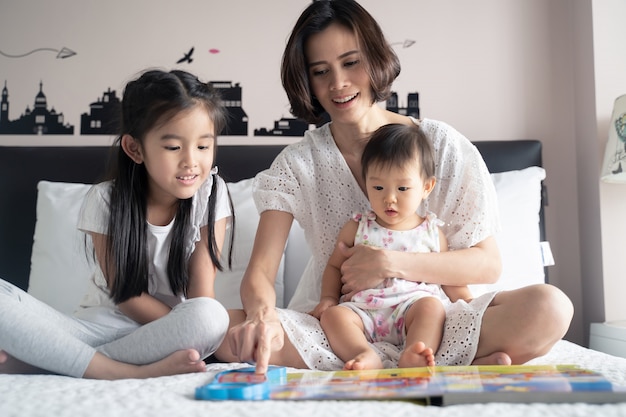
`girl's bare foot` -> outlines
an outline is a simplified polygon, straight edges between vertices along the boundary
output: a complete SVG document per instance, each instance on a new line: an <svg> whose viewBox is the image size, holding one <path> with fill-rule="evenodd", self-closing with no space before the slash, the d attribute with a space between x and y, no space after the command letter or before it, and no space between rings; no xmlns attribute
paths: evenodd
<svg viewBox="0 0 626 417"><path fill-rule="evenodd" d="M382 369L383 365L380 357L372 350L370 349L359 354L354 358L345 362L343 370L355 370L378 369Z"/></svg>
<svg viewBox="0 0 626 417"><path fill-rule="evenodd" d="M174 352L168 356L156 362L145 365L133 365L116 361L109 358L99 353L95 355L84 374L84 378L105 379L146 378L174 375L188 373L203 372L206 370L206 366L199 353L193 349L187 349Z"/></svg>
<svg viewBox="0 0 626 417"><path fill-rule="evenodd" d="M511 365L512 361L509 355L504 352L496 352L487 356L479 358L475 358L471 365Z"/></svg>
<svg viewBox="0 0 626 417"><path fill-rule="evenodd" d="M200 354L194 349L176 351L160 361L150 364L142 366L145 377L167 376L188 373L203 372L207 369L204 361L200 358Z"/></svg>
<svg viewBox="0 0 626 417"><path fill-rule="evenodd" d="M423 367L427 366L430 367L435 366L435 359L434 354L431 348L427 348L425 344L421 341L405 347L400 356L398 363L398 367L402 368L417 367Z"/></svg>

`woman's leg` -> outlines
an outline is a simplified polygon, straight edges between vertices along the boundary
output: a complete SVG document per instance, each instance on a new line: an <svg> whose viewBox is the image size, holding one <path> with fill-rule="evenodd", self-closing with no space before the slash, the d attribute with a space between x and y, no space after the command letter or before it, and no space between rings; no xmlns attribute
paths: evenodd
<svg viewBox="0 0 626 417"><path fill-rule="evenodd" d="M562 338L568 330L573 314L573 306L570 300L562 291L555 287L547 284L540 284L509 291L504 291L497 294L483 316L477 352L473 364L497 364L509 357L512 364L522 364L536 357L546 354L556 342Z"/></svg>
<svg viewBox="0 0 626 417"><path fill-rule="evenodd" d="M275 365L291 367L301 369L306 369L308 367L289 338L283 331L283 347L271 353L270 364ZM215 353L216 358L220 361L225 362L242 362L232 351L227 337ZM230 320L229 329L246 321L246 313L242 310L228 310Z"/></svg>

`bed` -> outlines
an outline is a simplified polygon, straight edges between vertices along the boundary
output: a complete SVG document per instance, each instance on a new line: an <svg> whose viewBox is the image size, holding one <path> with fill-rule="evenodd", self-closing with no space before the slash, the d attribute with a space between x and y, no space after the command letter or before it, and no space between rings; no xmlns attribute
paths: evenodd
<svg viewBox="0 0 626 417"><path fill-rule="evenodd" d="M208 383L216 372L243 366L238 364L209 363L205 373L155 378L144 380L96 381L53 375L0 375L0 416L118 416L123 415L248 416L392 415L455 416L465 415L498 416L626 416L626 403L595 405L579 403L555 404L515 404L497 403L434 407L406 401L306 401L220 402L198 401L193 398L195 387ZM0 170L3 180L0 185L0 276L29 291L62 310L72 308L67 300L80 295L80 278L83 272L74 259L64 260L60 253L74 245L58 227L66 227L60 217L68 217L78 202L66 207L65 195L72 195L75 201L88 184L101 179L107 156L107 147L0 147ZM509 288L548 279L543 261L538 264L535 260L546 255L539 251L544 248L543 205L545 198L541 172L532 171L533 183L528 187L527 167L541 167L541 142L532 140L475 142L494 177L500 203L504 231L517 227L530 229L529 242L509 236L498 236L505 261L504 279L498 285ZM255 145L251 146L221 146L218 156L219 171L229 182L235 201L235 209L243 227L236 234L235 269L222 278L217 297L228 307L237 307L236 290L254 232L254 208L250 201L250 177L269 165L282 146ZM599 371L617 385L626 385L626 359L615 357L562 340L546 356L532 360L532 364L573 364ZM287 246L277 286L279 304L285 305L297 283L293 281L307 255L299 229L295 225ZM511 211L522 209L530 211L529 224L519 224L519 214ZM68 292L65 297L54 296L64 284ZM49 277L59 273L64 270L63 280ZM67 262L73 262L72 271L68 271Z"/></svg>

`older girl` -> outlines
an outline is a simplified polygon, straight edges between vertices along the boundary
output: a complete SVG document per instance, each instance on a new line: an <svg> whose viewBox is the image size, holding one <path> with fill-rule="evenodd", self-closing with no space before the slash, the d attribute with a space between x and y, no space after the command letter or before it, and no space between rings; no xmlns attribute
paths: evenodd
<svg viewBox="0 0 626 417"><path fill-rule="evenodd" d="M225 122L225 112L216 93L208 85L187 72L150 70L126 85L122 102L121 133L114 146L116 156L113 180L94 185L88 194L82 208L79 224L92 246L97 266L90 290L74 317L65 316L7 282L0 280L0 372L26 373L52 372L70 376L105 379L152 377L205 370L203 359L214 352L223 340L228 326L228 315L223 306L214 299L213 285L217 269L221 269L220 256L227 223L232 211L225 184L214 167L217 136Z"/></svg>

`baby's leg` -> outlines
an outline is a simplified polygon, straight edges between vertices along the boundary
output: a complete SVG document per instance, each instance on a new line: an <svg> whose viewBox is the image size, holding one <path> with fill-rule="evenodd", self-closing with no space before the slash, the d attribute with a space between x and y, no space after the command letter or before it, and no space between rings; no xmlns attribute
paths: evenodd
<svg viewBox="0 0 626 417"><path fill-rule="evenodd" d="M336 355L345 362L344 369L349 370L378 369L383 367L381 359L377 354L370 346L364 333L363 323L359 315L347 307L335 306L328 309L322 314L320 322L325 332L331 346Z"/></svg>
<svg viewBox="0 0 626 417"><path fill-rule="evenodd" d="M410 367L435 366L434 352L438 349L441 340L445 318L445 310L440 300L434 297L424 297L414 302L407 312L405 318L406 336L405 347L400 356L398 363L398 367Z"/></svg>

